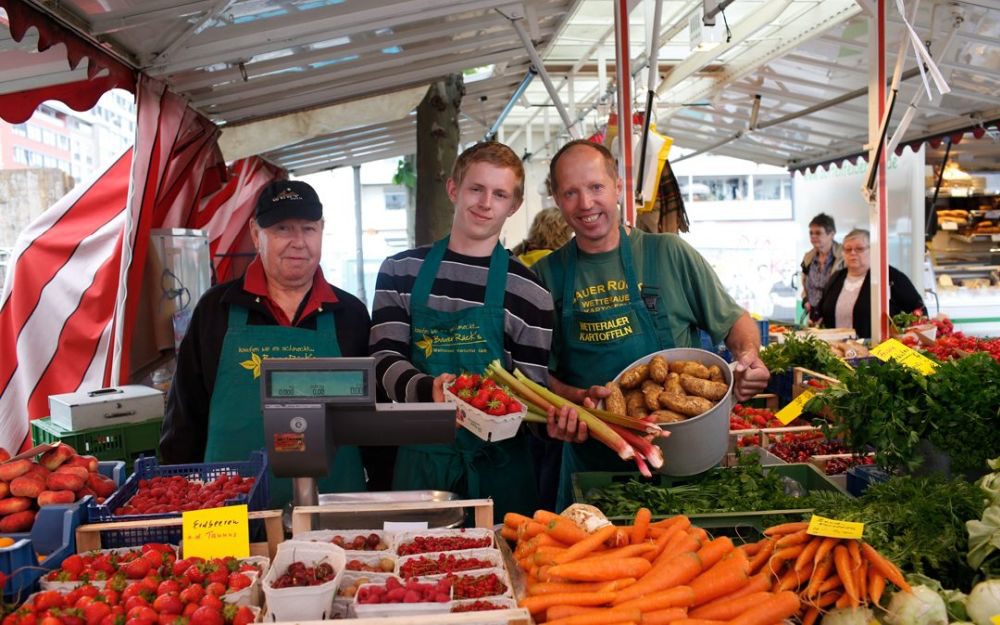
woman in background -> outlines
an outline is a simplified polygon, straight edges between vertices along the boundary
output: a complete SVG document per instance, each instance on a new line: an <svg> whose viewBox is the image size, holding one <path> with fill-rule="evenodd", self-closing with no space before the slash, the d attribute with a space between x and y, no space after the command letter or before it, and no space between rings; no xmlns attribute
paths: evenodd
<svg viewBox="0 0 1000 625"><path fill-rule="evenodd" d="M529 230L528 237L514 248L512 252L524 265L529 267L539 260L564 244L572 237L573 232L562 216L557 207L551 207L542 210L536 215Z"/></svg>

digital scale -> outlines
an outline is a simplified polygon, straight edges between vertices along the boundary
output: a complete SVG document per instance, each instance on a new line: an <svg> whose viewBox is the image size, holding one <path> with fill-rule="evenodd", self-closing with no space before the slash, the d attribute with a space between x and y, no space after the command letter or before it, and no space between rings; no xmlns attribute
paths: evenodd
<svg viewBox="0 0 1000 625"><path fill-rule="evenodd" d="M375 360L371 357L343 357L304 359L264 359L261 369L261 401L265 439L270 467L276 477L293 478L293 506L317 505L318 499L317 478L325 477L339 445L368 445L437 444L453 442L456 431L456 409L454 405L442 403L375 403Z"/></svg>

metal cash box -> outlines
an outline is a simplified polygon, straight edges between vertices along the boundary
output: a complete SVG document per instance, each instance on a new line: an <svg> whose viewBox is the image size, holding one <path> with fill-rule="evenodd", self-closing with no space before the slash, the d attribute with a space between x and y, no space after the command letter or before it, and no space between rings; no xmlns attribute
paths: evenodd
<svg viewBox="0 0 1000 625"><path fill-rule="evenodd" d="M65 429L75 431L120 424L139 422L162 417L164 413L164 395L162 391L142 385L125 385L123 386L49 396L50 418L51 422Z"/></svg>

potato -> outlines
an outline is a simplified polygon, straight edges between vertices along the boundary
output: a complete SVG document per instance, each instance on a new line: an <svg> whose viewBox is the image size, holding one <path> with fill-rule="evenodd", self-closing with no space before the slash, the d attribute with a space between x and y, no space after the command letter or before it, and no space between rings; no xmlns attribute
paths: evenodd
<svg viewBox="0 0 1000 625"><path fill-rule="evenodd" d="M691 417L698 416L709 410L714 406L713 402L700 397L690 396L683 396L666 392L659 394L659 399L661 406L668 409L683 415Z"/></svg>
<svg viewBox="0 0 1000 625"><path fill-rule="evenodd" d="M0 481L0 499L5 498L9 493L9 487L8 483Z"/></svg>
<svg viewBox="0 0 1000 625"><path fill-rule="evenodd" d="M43 466L38 464L32 463L32 464L25 476L32 475L36 476L40 478L44 481L48 476L52 472Z"/></svg>
<svg viewBox="0 0 1000 625"><path fill-rule="evenodd" d="M649 374L651 379L658 384L663 384L669 371L669 363L661 356L657 355L652 358L649 364Z"/></svg>
<svg viewBox="0 0 1000 625"><path fill-rule="evenodd" d="M648 414L648 410L645 405L644 397L641 391L637 390L633 390L625 395L627 416L638 418L645 418Z"/></svg>
<svg viewBox="0 0 1000 625"><path fill-rule="evenodd" d="M708 367L709 375L708 379L714 382L724 382L725 379L720 368L716 365L712 365Z"/></svg>
<svg viewBox="0 0 1000 625"><path fill-rule="evenodd" d="M82 456L75 456L69 459L65 464L69 466L78 466L83 468L90 472L98 472L99 468L99 462L96 457L88 455L84 455Z"/></svg>
<svg viewBox="0 0 1000 625"><path fill-rule="evenodd" d="M34 500L24 497L10 497L0 501L0 515L7 515L27 510L32 506Z"/></svg>
<svg viewBox="0 0 1000 625"><path fill-rule="evenodd" d="M4 448L0 447L0 462L5 462L11 458L12 457L10 453Z"/></svg>
<svg viewBox="0 0 1000 625"><path fill-rule="evenodd" d="M93 490L96 496L107 497L114 493L117 489L117 485L114 480L98 473L89 473L87 487Z"/></svg>
<svg viewBox="0 0 1000 625"><path fill-rule="evenodd" d="M12 496L34 498L38 497L40 493L46 490L45 485L45 481L40 478L26 475L14 479L10 484L10 492Z"/></svg>
<svg viewBox="0 0 1000 625"><path fill-rule="evenodd" d="M35 511L19 511L7 515L0 519L0 533L11 533L24 532L28 531L32 528L35 517Z"/></svg>
<svg viewBox="0 0 1000 625"><path fill-rule="evenodd" d="M679 414L670 410L664 409L660 409L652 412L649 416L653 418L654 423L673 423L682 421L687 418L683 415Z"/></svg>
<svg viewBox="0 0 1000 625"><path fill-rule="evenodd" d="M68 466L65 464L56 469L53 473L60 474L66 474L75 475L86 481L90 473L86 468L79 466Z"/></svg>
<svg viewBox="0 0 1000 625"><path fill-rule="evenodd" d="M707 367L700 363L692 361L675 361L670 364L670 371L680 374L686 373L686 374L703 379L709 379L709 372Z"/></svg>
<svg viewBox="0 0 1000 625"><path fill-rule="evenodd" d="M637 388L648 378L649 372L649 365L639 365L628 370L620 377L619 382L620 386L624 389L633 389Z"/></svg>
<svg viewBox="0 0 1000 625"><path fill-rule="evenodd" d="M65 490L78 491L86 485L86 479L80 477L76 475L64 473L52 473L45 482L49 490Z"/></svg>
<svg viewBox="0 0 1000 625"><path fill-rule="evenodd" d="M685 374L680 374L680 381L681 385L688 394L708 399L714 402L721 400L725 396L728 391L728 385L719 382L715 382L698 378Z"/></svg>
<svg viewBox="0 0 1000 625"><path fill-rule="evenodd" d="M70 445L61 444L56 447L42 454L38 462L52 472L76 454L75 450Z"/></svg>
<svg viewBox="0 0 1000 625"><path fill-rule="evenodd" d="M604 386L611 392L604 400L605 409L613 413L623 415L627 415L627 409L625 399L619 383L611 381Z"/></svg>
<svg viewBox="0 0 1000 625"><path fill-rule="evenodd" d="M46 490L41 492L38 496L37 502L39 506L58 504L66 504L73 503L76 499L76 494L72 491L67 490L55 491Z"/></svg>
<svg viewBox="0 0 1000 625"><path fill-rule="evenodd" d="M687 395L680 383L680 375L671 371L664 385L664 391L680 395Z"/></svg>
<svg viewBox="0 0 1000 625"><path fill-rule="evenodd" d="M650 379L643 382L641 389L644 399L644 403L647 410L652 411L659 409L659 404L658 397L659 393L663 392L663 387L656 382Z"/></svg>
<svg viewBox="0 0 1000 625"><path fill-rule="evenodd" d="M29 471L33 463L27 459L20 459L0 465L0 480L4 481L9 483L16 478L21 476Z"/></svg>

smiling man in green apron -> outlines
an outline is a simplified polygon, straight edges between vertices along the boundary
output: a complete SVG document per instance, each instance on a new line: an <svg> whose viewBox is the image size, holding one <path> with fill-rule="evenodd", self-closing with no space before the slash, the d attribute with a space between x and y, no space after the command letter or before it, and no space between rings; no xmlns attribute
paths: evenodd
<svg viewBox="0 0 1000 625"><path fill-rule="evenodd" d="M322 206L314 189L301 181L275 181L264 188L258 199L254 218L249 225L257 255L242 278L213 287L202 296L193 312L190 325L178 351L176 371L168 399L159 449L166 464L239 460L247 460L252 450L265 448L260 402L260 362L267 358L298 358L366 356L370 319L364 304L352 295L327 283L319 266L324 221ZM325 479L319 481L320 492L365 491L364 473L357 447L340 447ZM291 479L276 479L270 475L271 506L282 506L291 499Z"/></svg>
<svg viewBox="0 0 1000 625"><path fill-rule="evenodd" d="M550 162L550 184L554 199L577 237L533 266L553 296L558 320L553 342L550 386L561 395L577 403L601 400L609 392L603 386L634 360L661 349L700 346L698 328L706 330L716 342L723 339L736 358L735 394L740 401L764 389L770 374L759 358L760 337L757 326L723 289L709 263L679 237L672 234L650 234L634 229L629 232L621 226L617 204L622 188L612 154L603 146L585 141L573 141L562 148ZM549 432L564 441L557 510L571 504L571 474L583 471L627 471L635 469L609 449L587 437L586 425L577 422L575 413L561 418Z"/></svg>
<svg viewBox="0 0 1000 625"><path fill-rule="evenodd" d="M531 272L513 258L498 242L502 225L522 204L525 171L517 155L500 143L481 143L460 154L446 187L455 211L450 235L428 247L409 250L386 259L377 277L370 348L376 359L376 372L380 385L394 401L443 401L443 385L462 372L482 373L493 359L499 359L510 370L514 365L537 382L546 383L553 320L552 298ZM397 456L393 486L397 490L435 489L456 492L464 498L493 497L496 520L510 510L531 515L537 507L537 489L527 437L531 435L523 426L514 438L488 444L463 428L458 430L453 445L401 446Z"/></svg>

